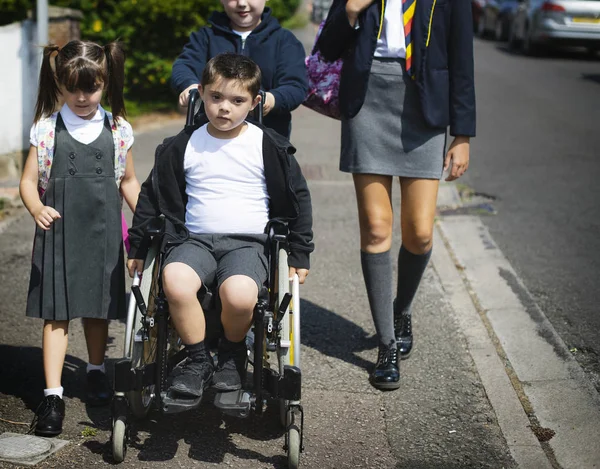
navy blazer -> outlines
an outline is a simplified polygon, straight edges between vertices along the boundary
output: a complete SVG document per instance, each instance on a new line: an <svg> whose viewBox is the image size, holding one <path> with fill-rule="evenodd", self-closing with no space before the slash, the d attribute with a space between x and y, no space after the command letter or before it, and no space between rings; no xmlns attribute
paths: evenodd
<svg viewBox="0 0 600 469"><path fill-rule="evenodd" d="M472 14L470 0L417 0L412 29L412 72L416 83L425 120L431 127L441 128L450 127L451 136L475 136L475 107ZM364 102L372 62L379 32L382 11L385 7L385 0L376 0L359 15L359 29L350 26L345 9L346 0L334 0L324 27L316 46L326 60L332 61L342 57L344 61L340 85L340 111L345 118L352 118L358 113Z"/></svg>

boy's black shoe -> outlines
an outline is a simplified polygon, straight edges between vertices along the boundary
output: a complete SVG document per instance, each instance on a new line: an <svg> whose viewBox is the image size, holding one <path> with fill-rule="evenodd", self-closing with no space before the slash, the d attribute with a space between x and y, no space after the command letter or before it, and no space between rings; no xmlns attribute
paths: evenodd
<svg viewBox="0 0 600 469"><path fill-rule="evenodd" d="M203 356L199 359L193 359L189 357L180 365L174 369L171 375L172 377L171 385L169 389L172 392L184 397L194 398L198 398L202 397L203 392L210 384L214 369L210 356Z"/></svg>
<svg viewBox="0 0 600 469"><path fill-rule="evenodd" d="M409 358L413 348L413 339L411 319L411 315L406 315L400 314L398 315L394 315L394 326L397 346L400 357L401 360Z"/></svg>
<svg viewBox="0 0 600 469"><path fill-rule="evenodd" d="M49 437L59 435L62 431L62 425L65 414L65 405L63 400L57 395L50 395L45 397L36 410L36 414L31 425L31 430L34 430L37 435Z"/></svg>
<svg viewBox="0 0 600 469"><path fill-rule="evenodd" d="M396 346L388 348L386 347L380 347L377 362L375 368L371 374L370 377L371 384L378 389L387 390L391 390L399 388L400 384L400 377L398 355L398 350Z"/></svg>
<svg viewBox="0 0 600 469"><path fill-rule="evenodd" d="M213 388L219 391L233 391L242 389L242 386L245 379L247 358L247 349L245 340L238 343L230 342L223 338L219 344L217 368L213 380Z"/></svg>
<svg viewBox="0 0 600 469"><path fill-rule="evenodd" d="M103 406L109 404L112 396L112 391L106 373L99 370L91 370L87 374L86 403L91 406Z"/></svg>

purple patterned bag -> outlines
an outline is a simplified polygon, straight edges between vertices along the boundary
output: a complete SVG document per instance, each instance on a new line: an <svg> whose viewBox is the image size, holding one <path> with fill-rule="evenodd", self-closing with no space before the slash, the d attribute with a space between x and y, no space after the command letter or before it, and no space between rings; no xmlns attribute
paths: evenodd
<svg viewBox="0 0 600 469"><path fill-rule="evenodd" d="M343 61L341 58L333 62L326 62L319 52L316 48L317 41L326 21L323 21L320 25L315 41L315 45L311 54L305 58L305 62L307 70L309 89L303 105L321 114L340 120L339 98L338 96L339 92L340 78Z"/></svg>

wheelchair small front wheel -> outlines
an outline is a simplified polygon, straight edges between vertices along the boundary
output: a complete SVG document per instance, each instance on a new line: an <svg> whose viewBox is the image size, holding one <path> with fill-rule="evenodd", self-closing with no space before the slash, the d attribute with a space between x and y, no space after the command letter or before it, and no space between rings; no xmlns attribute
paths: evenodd
<svg viewBox="0 0 600 469"><path fill-rule="evenodd" d="M288 465L289 469L298 469L299 465L300 453L301 448L300 437L300 431L298 427L293 423L288 429L287 434L287 447Z"/></svg>
<svg viewBox="0 0 600 469"><path fill-rule="evenodd" d="M113 458L115 462L119 463L124 461L127 447L127 437L126 426L125 421L121 418L117 418L113 423L112 435L111 439L112 443L112 448Z"/></svg>

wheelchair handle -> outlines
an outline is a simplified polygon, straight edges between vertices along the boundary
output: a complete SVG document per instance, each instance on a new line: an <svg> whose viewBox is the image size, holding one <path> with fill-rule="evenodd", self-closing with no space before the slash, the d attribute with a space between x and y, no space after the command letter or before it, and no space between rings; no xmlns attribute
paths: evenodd
<svg viewBox="0 0 600 469"><path fill-rule="evenodd" d="M195 119L195 117L200 100L199 89L193 89L189 91L188 108L186 118L186 122L185 126L186 130L193 128Z"/></svg>
<svg viewBox="0 0 600 469"><path fill-rule="evenodd" d="M266 96L266 94L264 90L259 90L259 95L261 99L254 112L255 116L255 120L256 119L258 123L263 124L264 107L264 103Z"/></svg>

